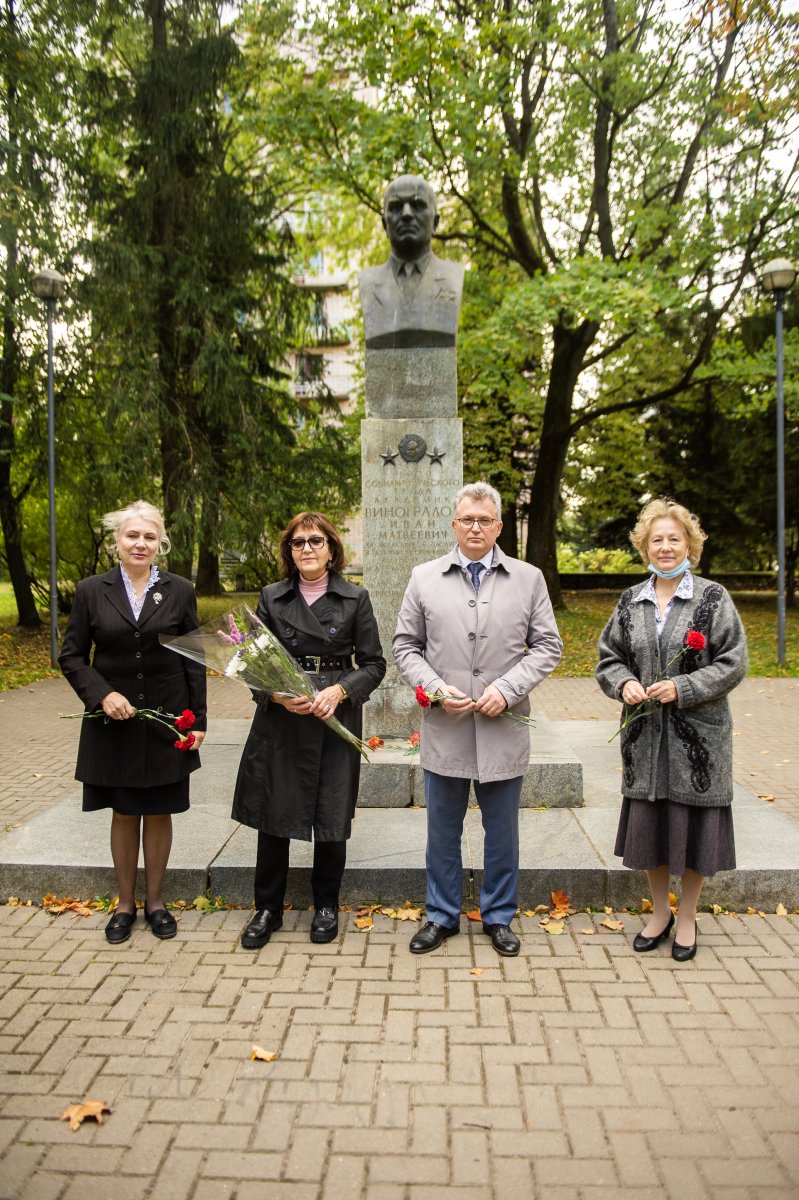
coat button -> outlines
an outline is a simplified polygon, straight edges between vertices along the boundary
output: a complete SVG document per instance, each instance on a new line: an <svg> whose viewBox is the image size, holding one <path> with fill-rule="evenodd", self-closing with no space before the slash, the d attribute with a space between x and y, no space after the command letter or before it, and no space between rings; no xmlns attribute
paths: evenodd
<svg viewBox="0 0 799 1200"><path fill-rule="evenodd" d="M320 678L320 682L326 684L327 682L327 677L324 675L320 675L319 678Z"/></svg>
<svg viewBox="0 0 799 1200"><path fill-rule="evenodd" d="M292 639L291 644L293 646L297 646L298 644L298 639Z"/></svg>
<svg viewBox="0 0 799 1200"><path fill-rule="evenodd" d="M139 694L138 697L140 700L144 700L145 698L144 694Z"/></svg>
<svg viewBox="0 0 799 1200"><path fill-rule="evenodd" d="M141 659L142 657L142 656L141 652L137 652L135 656L137 659Z"/></svg>
<svg viewBox="0 0 799 1200"><path fill-rule="evenodd" d="M140 634L137 630L134 634L134 638L140 638L141 635Z"/></svg>
<svg viewBox="0 0 799 1200"><path fill-rule="evenodd" d="M481 674L480 673L479 669L474 669L472 673L473 673L473 676L478 676Z"/></svg>
<svg viewBox="0 0 799 1200"><path fill-rule="evenodd" d="M472 599L468 602L470 607L475 607L477 602L473 599Z"/></svg>
<svg viewBox="0 0 799 1200"><path fill-rule="evenodd" d="M291 636L293 632L293 628L291 627L286 627L284 631L284 636L290 637Z"/></svg>
<svg viewBox="0 0 799 1200"><path fill-rule="evenodd" d="M336 628L334 627L332 628L330 628L328 632L332 635L335 635L336 631Z"/></svg>
<svg viewBox="0 0 799 1200"><path fill-rule="evenodd" d="M476 636L475 632L470 632L468 635L469 640L475 640Z"/></svg>
<svg viewBox="0 0 799 1200"><path fill-rule="evenodd" d="M138 673L137 676L138 679L143 679L143 673Z"/></svg>

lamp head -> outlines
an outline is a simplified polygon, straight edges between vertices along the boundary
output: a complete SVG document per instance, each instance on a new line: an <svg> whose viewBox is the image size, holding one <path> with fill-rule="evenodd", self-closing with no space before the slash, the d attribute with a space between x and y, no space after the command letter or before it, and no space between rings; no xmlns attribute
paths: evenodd
<svg viewBox="0 0 799 1200"><path fill-rule="evenodd" d="M778 291L786 291L792 287L798 272L790 260L783 258L777 258L767 263L763 268L759 276L759 280L765 290L771 293Z"/></svg>
<svg viewBox="0 0 799 1200"><path fill-rule="evenodd" d="M38 298L45 300L58 300L66 289L67 281L65 277L55 270L45 269L36 274L31 282L32 289Z"/></svg>

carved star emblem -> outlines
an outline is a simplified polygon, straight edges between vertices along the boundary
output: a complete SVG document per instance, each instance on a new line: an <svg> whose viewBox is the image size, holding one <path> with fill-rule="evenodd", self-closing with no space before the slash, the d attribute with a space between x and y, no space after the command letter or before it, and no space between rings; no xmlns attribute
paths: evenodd
<svg viewBox="0 0 799 1200"><path fill-rule="evenodd" d="M432 451L427 453L432 465L434 463L441 464L446 452L435 447L434 447Z"/></svg>
<svg viewBox="0 0 799 1200"><path fill-rule="evenodd" d="M395 465L395 462L398 452L392 452L389 445L386 450L387 451L379 456L383 459L385 465Z"/></svg>

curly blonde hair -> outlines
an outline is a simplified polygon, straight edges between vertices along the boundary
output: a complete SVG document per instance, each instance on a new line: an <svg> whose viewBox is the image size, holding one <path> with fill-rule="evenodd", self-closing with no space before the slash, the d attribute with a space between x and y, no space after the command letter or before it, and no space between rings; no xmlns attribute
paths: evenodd
<svg viewBox="0 0 799 1200"><path fill-rule="evenodd" d="M146 501L139 499L120 509L105 513L101 520L102 528L108 532L115 544L124 525L131 521L143 521L155 526L159 539L159 553L163 555L168 554L172 544L166 533L163 516L158 508Z"/></svg>
<svg viewBox="0 0 799 1200"><path fill-rule="evenodd" d="M636 525L630 534L630 541L640 555L645 566L649 563L648 545L654 521L664 518L670 518L678 522L683 528L688 544L688 560L691 567L697 566L701 558L702 550L707 535L702 529L698 517L682 505L667 497L661 497L649 501L639 513Z"/></svg>

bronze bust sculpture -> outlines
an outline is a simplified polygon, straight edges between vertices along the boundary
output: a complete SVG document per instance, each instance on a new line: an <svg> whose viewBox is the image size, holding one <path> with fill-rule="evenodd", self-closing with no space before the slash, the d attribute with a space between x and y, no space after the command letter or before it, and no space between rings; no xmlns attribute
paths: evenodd
<svg viewBox="0 0 799 1200"><path fill-rule="evenodd" d="M439 222L435 192L426 181L417 176L404 175L391 182L384 195L382 223L391 244L391 254L387 262L360 272L359 281L367 350L454 347L458 325L464 270L462 264L439 259L431 250L432 235Z"/></svg>

